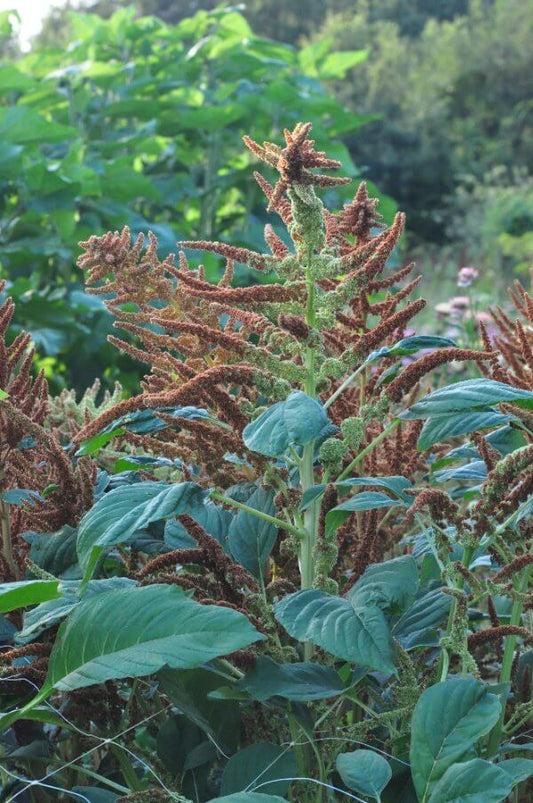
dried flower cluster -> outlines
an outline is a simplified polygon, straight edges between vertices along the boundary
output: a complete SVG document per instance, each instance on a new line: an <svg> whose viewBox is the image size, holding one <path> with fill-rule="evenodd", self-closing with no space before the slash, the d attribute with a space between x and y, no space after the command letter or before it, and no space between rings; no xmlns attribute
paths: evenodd
<svg viewBox="0 0 533 803"><path fill-rule="evenodd" d="M75 524L92 503L95 466L90 461L82 457L74 463L63 449L53 429L48 426L49 399L47 383L43 371L33 381L31 369L34 355L30 335L24 332L20 333L10 345L6 345L6 332L13 314L14 304L8 296L0 308L0 386L7 396L0 399L0 497L3 547L1 573L5 580L21 578L24 574L28 547L20 535L31 528L44 532L58 529L65 524ZM33 493L21 501L5 492L30 488ZM0 292L6 287L2 281Z"/></svg>

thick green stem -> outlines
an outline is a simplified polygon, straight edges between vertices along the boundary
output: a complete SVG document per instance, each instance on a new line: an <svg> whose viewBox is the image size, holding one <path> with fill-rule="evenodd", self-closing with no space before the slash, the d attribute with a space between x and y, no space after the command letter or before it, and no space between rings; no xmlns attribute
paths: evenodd
<svg viewBox="0 0 533 803"><path fill-rule="evenodd" d="M515 583L515 587L519 594L514 600L511 612L510 623L513 626L520 626L523 607L523 603L522 594L527 590L531 574L531 565L525 569L520 580ZM500 684L507 684L511 679L512 669L517 638L515 634L506 637L505 645L500 676ZM504 725L506 710L505 700L502 704L502 710L498 722L493 729L490 735L488 745L488 753L489 757L495 755L499 747L502 735Z"/></svg>
<svg viewBox="0 0 533 803"><path fill-rule="evenodd" d="M314 578L314 553L317 533L319 508L316 500L306 510L304 514L304 537L301 544L299 564L300 564L301 588L308 589L313 586ZM314 441L304 447L300 469L300 482L303 493L315 484L314 469L314 453L315 445ZM315 324L315 300L316 288L310 265L312 254L307 255L306 274L307 299L306 310L306 322L312 331ZM315 355L315 348L311 345L306 348L305 365L306 369L305 392L312 398L316 398ZM304 643L304 660L308 660L312 657L313 646L309 643Z"/></svg>

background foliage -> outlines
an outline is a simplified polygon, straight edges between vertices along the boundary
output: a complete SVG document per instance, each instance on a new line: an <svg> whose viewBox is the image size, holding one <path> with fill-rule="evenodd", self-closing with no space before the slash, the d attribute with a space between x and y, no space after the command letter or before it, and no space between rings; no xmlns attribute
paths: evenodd
<svg viewBox="0 0 533 803"><path fill-rule="evenodd" d="M133 232L153 230L164 253L174 249L177 240L198 237L227 238L251 247L258 246L266 218L259 205L260 192L253 179L249 158L239 150L240 134L274 138L283 124L294 124L302 114L314 120L316 136L331 149L352 177L357 171L339 137L360 128L366 118L349 113L323 89L321 79L339 79L367 57L364 50L342 53L295 49L254 35L244 17L236 11L202 12L173 26L151 17L135 21L133 9L120 9L107 21L96 15L72 14L68 49L50 42L13 62L6 60L0 68L2 103L0 110L0 241L2 274L13 284L8 288L18 304L16 326L31 330L50 380L84 389L97 375L131 384L129 361L118 359L106 343L110 319L100 302L84 294L75 266L78 241L93 232L119 228L128 220ZM249 284L256 277L243 268L237 279ZM216 260L206 260L207 276L214 275Z"/></svg>

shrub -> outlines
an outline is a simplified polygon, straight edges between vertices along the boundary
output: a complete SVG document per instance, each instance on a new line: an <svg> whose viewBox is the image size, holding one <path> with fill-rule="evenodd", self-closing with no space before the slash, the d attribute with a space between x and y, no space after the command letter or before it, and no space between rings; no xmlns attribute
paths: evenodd
<svg viewBox="0 0 533 803"><path fill-rule="evenodd" d="M112 336L112 344L150 366L139 392L77 425L68 454L79 470L101 464L92 494L79 503L86 513L56 534L36 531L15 542L17 567L27 558L27 575L0 586L0 603L15 646L4 653L2 729L13 728L8 771L17 778L36 741L47 744L49 773L61 789L131 800L311 801L369 798L443 803L448 800L503 801L531 770L524 741L530 707L530 638L523 615L529 596L533 458L531 329L494 312L503 332L493 341L484 333L484 350L459 348L447 338L410 335L404 330L425 302L406 300L420 279L407 281L412 265L389 273L385 264L403 229L403 214L385 229L364 184L338 214L329 213L315 193L346 181L323 171L340 166L308 140L310 125L298 124L281 145L244 140L253 154L280 173L275 185L257 175L270 207L287 227L285 237L266 225L267 254L219 242L183 242L179 259L158 257L156 237L132 239L129 229L87 239L81 259L92 293L102 294L120 329L136 337L135 344ZM200 250L225 258L226 268L218 285L206 282L203 268L189 269L184 250ZM274 282L249 288L231 285L235 262L273 274ZM33 513L31 494L3 492L3 520ZM447 385L446 364L469 360L486 375ZM0 411L15 420L30 388L25 378L19 399L8 384ZM22 443L39 465L53 461L25 441L25 428L1 448L16 456ZM67 484L61 477L52 491L38 496L40 522ZM522 314L531 321L531 298L518 287L514 297ZM437 371L440 387L425 395L431 371ZM73 786L87 772L99 787ZM88 746L80 757L79 735Z"/></svg>

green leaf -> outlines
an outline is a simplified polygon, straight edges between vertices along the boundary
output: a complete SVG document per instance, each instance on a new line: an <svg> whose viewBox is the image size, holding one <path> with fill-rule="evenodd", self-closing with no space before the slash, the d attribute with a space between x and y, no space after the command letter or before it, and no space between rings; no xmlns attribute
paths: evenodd
<svg viewBox="0 0 533 803"><path fill-rule="evenodd" d="M418 449L423 450L448 439L472 432L495 427L513 420L513 416L506 415L493 410L486 410L467 414L461 413L432 417L426 420L418 441Z"/></svg>
<svg viewBox="0 0 533 803"><path fill-rule="evenodd" d="M229 529L229 548L234 559L252 573L255 577L259 577L274 545L277 534L277 528L273 524L245 511L239 510L231 522ZM250 507L273 516L275 515L274 492L258 487L247 500L246 504Z"/></svg>
<svg viewBox="0 0 533 803"><path fill-rule="evenodd" d="M284 401L275 404L246 426L243 432L243 439L246 446L251 450L267 456L282 457L290 445L297 446L304 446L322 436L331 434L338 430L330 422L324 409L319 402L300 391L295 391Z"/></svg>
<svg viewBox="0 0 533 803"><path fill-rule="evenodd" d="M165 667L157 675L165 692L184 715L196 725L218 746L226 752L233 752L237 749L240 738L240 714L238 706L232 701L214 699L208 695L220 686L220 677L210 671L199 668L192 670L178 670Z"/></svg>
<svg viewBox="0 0 533 803"><path fill-rule="evenodd" d="M173 668L191 668L264 638L250 623L244 615L227 608L197 603L175 586L154 584L150 586L131 588L109 592L83 602L61 626L50 659L46 687L64 690L72 690L115 679L153 674L166 665Z"/></svg>
<svg viewBox="0 0 533 803"><path fill-rule="evenodd" d="M371 604L358 607L347 599L333 596L317 590L310 589L297 592L287 596L275 605L275 616L293 638L313 643L330 653L347 661L357 663L382 672L394 672L394 651L388 626L383 613L377 606Z"/></svg>
<svg viewBox="0 0 533 803"><path fill-rule="evenodd" d="M48 600L53 600L62 596L58 588L59 584L59 580L29 580L0 584L0 613L5 613L20 608L26 607L44 602Z"/></svg>
<svg viewBox="0 0 533 803"><path fill-rule="evenodd" d="M451 608L452 600L450 596L443 593L441 589L435 589L428 592L414 602L411 606L398 620L392 630L393 636L399 641L403 648L407 650L422 646L436 646L438 642L438 634L437 630L447 618Z"/></svg>
<svg viewBox="0 0 533 803"><path fill-rule="evenodd" d="M501 761L497 766L510 776L512 780L513 786L526 780L533 775L533 760L524 758L514 758Z"/></svg>
<svg viewBox="0 0 533 803"><path fill-rule="evenodd" d="M336 761L336 767L343 781L347 787L366 796L379 799L381 793L392 777L392 770L386 759L374 751L362 749L338 755Z"/></svg>
<svg viewBox="0 0 533 803"><path fill-rule="evenodd" d="M429 799L429 803L500 803L507 797L513 785L511 776L507 775L499 766L479 758L475 758L464 763L456 763L450 766L434 787Z"/></svg>
<svg viewBox="0 0 533 803"><path fill-rule="evenodd" d="M85 579L91 576L100 555L112 546L125 542L150 523L186 513L193 507L201 503L206 494L197 484L189 482L173 484L149 481L117 488L103 495L82 519L79 526L77 548L80 565L85 572Z"/></svg>
<svg viewBox="0 0 533 803"><path fill-rule="evenodd" d="M9 398L9 394L5 391L1 389L0 390L0 399L2 399Z"/></svg>
<svg viewBox="0 0 533 803"><path fill-rule="evenodd" d="M76 129L56 122L49 121L42 115L27 106L12 106L0 109L0 140L18 144L40 143L44 142L49 143L61 142L67 139L75 137L78 133Z"/></svg>
<svg viewBox="0 0 533 803"><path fill-rule="evenodd" d="M293 751L277 745L266 742L260 742L249 746L239 751L230 758L223 772L221 784L221 792L227 795L238 792L244 792L248 794L260 786L266 793L279 794L285 794L289 787L291 781L278 780L297 776L297 767Z"/></svg>
<svg viewBox="0 0 533 803"><path fill-rule="evenodd" d="M327 534L331 534L354 512L358 512L389 507L406 506L402 501L392 498L383 493L370 491L364 491L355 495L348 500L335 507L326 514L326 530Z"/></svg>
<svg viewBox="0 0 533 803"><path fill-rule="evenodd" d="M321 78L340 79L344 77L347 71L357 65L364 62L368 58L369 50L358 50L356 51L349 51L329 53L319 66L319 74Z"/></svg>
<svg viewBox="0 0 533 803"><path fill-rule="evenodd" d="M479 378L459 382L441 388L426 396L399 416L405 419L425 419L431 416L446 415L477 408L482 408L499 403L515 403L527 409L533 409L533 392L514 387L508 384L485 378Z"/></svg>
<svg viewBox="0 0 533 803"><path fill-rule="evenodd" d="M346 596L354 605L376 604L381 608L399 607L403 609L414 600L418 587L418 572L415 559L410 555L406 555L378 564L374 564L368 567L360 579L355 583Z"/></svg>
<svg viewBox="0 0 533 803"><path fill-rule="evenodd" d="M373 486L385 488L392 492L392 494L402 500L411 502L412 498L405 493L405 490L412 487L412 483L406 478L402 476L386 476L384 477L356 477L334 483L339 490L341 494L346 494L350 488L355 487ZM317 485L309 488L304 492L299 510L303 511L309 507L316 499L322 495L327 485Z"/></svg>
<svg viewBox="0 0 533 803"><path fill-rule="evenodd" d="M501 705L497 696L489 692L487 686L480 681L469 678L452 678L435 685L423 692L414 709L411 725L411 745L410 756L413 779L420 803L428 802L436 784L451 766L475 758L474 748L477 741L488 733L497 722L501 711Z"/></svg>
<svg viewBox="0 0 533 803"><path fill-rule="evenodd" d="M365 360L363 364L368 365L380 359L385 358L405 356L413 354L421 350L448 347L456 347L457 343L449 338L438 336L413 336L402 339L392 346L385 346L371 353Z"/></svg>
<svg viewBox="0 0 533 803"><path fill-rule="evenodd" d="M77 556L76 547L77 531L66 524L58 533L28 533L24 535L25 541L30 544L30 558L34 563L45 571L59 578L76 579L80 576L77 564Z"/></svg>
<svg viewBox="0 0 533 803"><path fill-rule="evenodd" d="M113 577L89 581L81 596L81 581L64 581L59 584L60 597L42 603L24 613L23 628L17 635L17 644L24 644L35 639L42 632L58 623L74 610L82 601L95 595L130 586L138 585L135 580L124 577Z"/></svg>
<svg viewBox="0 0 533 803"><path fill-rule="evenodd" d="M250 696L259 701L263 701L275 696L280 696L293 701L304 701L326 699L340 695L345 690L345 686L337 672L331 668L317 664L307 663L277 664L270 658L266 656L258 656L254 668L235 684L236 689L247 692Z"/></svg>

